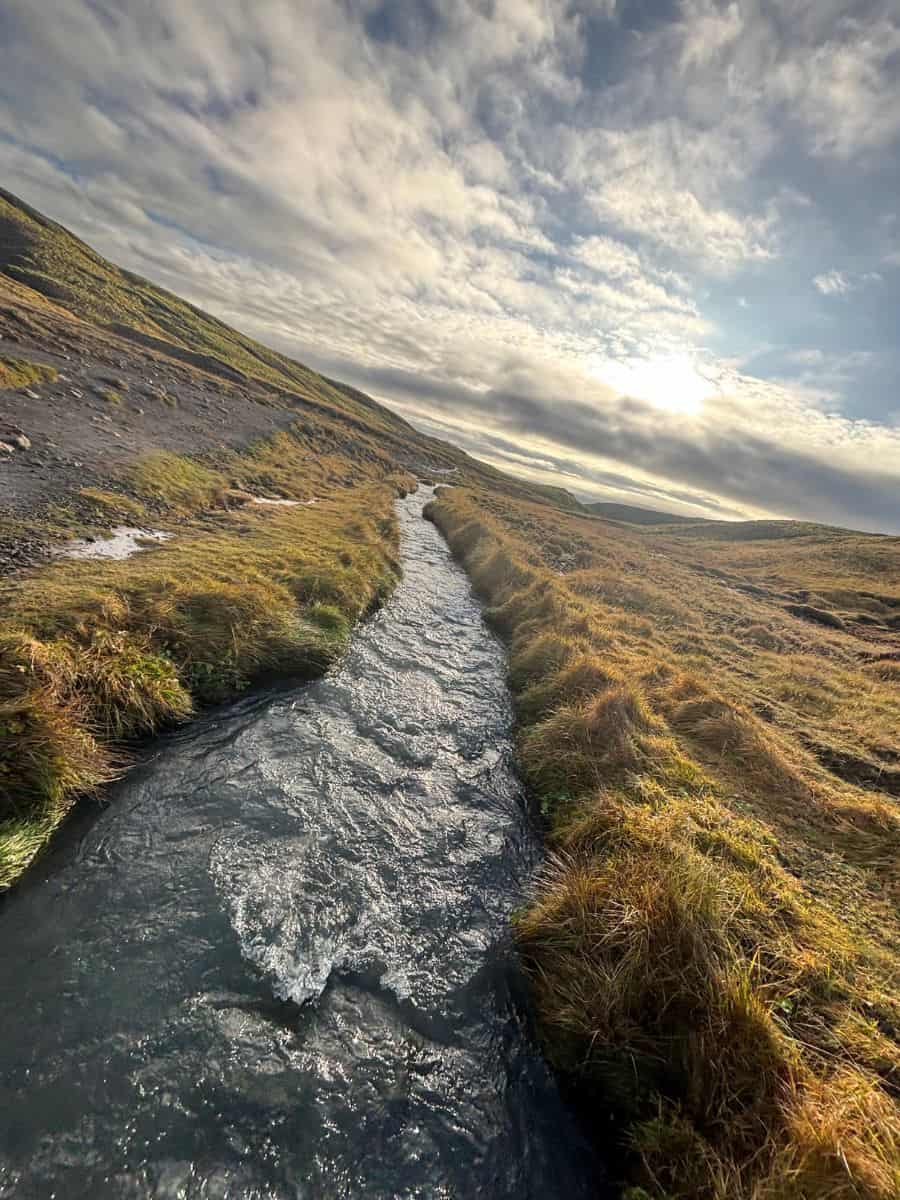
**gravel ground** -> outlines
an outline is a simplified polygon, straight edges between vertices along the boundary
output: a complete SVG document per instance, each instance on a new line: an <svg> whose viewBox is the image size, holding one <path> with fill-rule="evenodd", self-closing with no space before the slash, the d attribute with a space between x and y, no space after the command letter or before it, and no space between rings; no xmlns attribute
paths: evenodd
<svg viewBox="0 0 900 1200"><path fill-rule="evenodd" d="M57 381L16 391L0 390L0 442L12 447L12 452L0 449L0 575L47 555L47 547L39 536L9 530L9 518L39 517L86 486L103 487L117 480L133 460L153 450L164 449L180 453L213 455L218 451L241 447L257 438L289 426L298 414L262 384L217 378L116 335L53 313L11 305L0 308L0 355L50 365L59 372Z"/></svg>

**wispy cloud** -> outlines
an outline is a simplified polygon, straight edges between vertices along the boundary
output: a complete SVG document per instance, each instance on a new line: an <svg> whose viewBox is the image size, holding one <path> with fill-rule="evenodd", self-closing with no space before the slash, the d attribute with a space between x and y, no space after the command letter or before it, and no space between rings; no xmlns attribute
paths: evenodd
<svg viewBox="0 0 900 1200"><path fill-rule="evenodd" d="M876 272L868 272L861 275L853 275L836 269L832 269L814 277L813 284L825 296L845 295L867 284L881 282L882 276Z"/></svg>
<svg viewBox="0 0 900 1200"><path fill-rule="evenodd" d="M119 260L273 344L363 386L495 460L591 494L639 498L707 512L794 514L880 528L899 528L900 449L895 415L900 356L890 315L900 298L898 212L900 120L896 103L900 18L893 0L785 0L784 4L535 0L362 0L356 4L277 0L157 0L7 0L0 10L0 160L6 184ZM656 403L610 385L609 363L660 362ZM665 374L665 362L691 363L717 383L698 410L676 403L687 369Z"/></svg>

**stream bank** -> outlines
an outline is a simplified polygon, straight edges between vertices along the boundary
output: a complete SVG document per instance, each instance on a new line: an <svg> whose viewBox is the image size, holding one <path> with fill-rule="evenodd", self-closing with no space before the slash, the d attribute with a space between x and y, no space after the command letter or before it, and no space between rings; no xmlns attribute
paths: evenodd
<svg viewBox="0 0 900 1200"><path fill-rule="evenodd" d="M106 810L75 825L0 910L1 1105L11 1118L0 1140L0 1197L405 1197L576 1198L603 1194L602 1175L528 1035L524 990L509 937L509 918L541 853L512 764L512 716L502 652L438 532L420 518L425 489L399 503L405 576L388 605L360 629L342 665L315 684L255 697L218 711L161 740L152 756L114 788Z"/></svg>

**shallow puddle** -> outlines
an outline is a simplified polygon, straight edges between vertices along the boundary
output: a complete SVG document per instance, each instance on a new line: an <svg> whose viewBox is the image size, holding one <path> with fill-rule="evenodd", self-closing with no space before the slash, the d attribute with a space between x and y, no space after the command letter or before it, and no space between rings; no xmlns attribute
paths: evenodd
<svg viewBox="0 0 900 1200"><path fill-rule="evenodd" d="M171 539L174 535L168 532L125 526L116 526L110 532L95 539L76 539L63 546L59 552L62 557L78 559L125 559L136 553L160 544Z"/></svg>

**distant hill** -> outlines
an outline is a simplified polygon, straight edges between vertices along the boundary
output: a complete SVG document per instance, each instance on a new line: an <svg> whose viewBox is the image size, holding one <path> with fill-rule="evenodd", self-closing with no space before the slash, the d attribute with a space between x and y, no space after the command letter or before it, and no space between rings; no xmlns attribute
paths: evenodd
<svg viewBox="0 0 900 1200"><path fill-rule="evenodd" d="M376 422L399 433L411 428L400 416L334 383L305 366L257 342L182 299L107 260L80 239L6 190L0 187L0 272L22 283L84 320L102 327L143 346L181 360L208 373L234 381L247 377Z"/></svg>
<svg viewBox="0 0 900 1200"><path fill-rule="evenodd" d="M690 518L663 511L611 502L594 502L584 505L587 510L605 518L633 524L648 525L675 524L707 524L707 518Z"/></svg>
<svg viewBox="0 0 900 1200"><path fill-rule="evenodd" d="M382 448L417 473L427 476L434 470L436 482L479 484L574 511L583 511L578 499L563 489L527 482L471 458L457 447L419 432L399 415L357 389L327 377L245 335L165 289L106 260L81 239L0 186L0 303L12 296L10 288L25 288L15 296L29 303L41 299L58 314L73 316L144 351L179 361L200 372L237 385L262 384L277 405L312 408L327 421L337 421L342 431L364 431L381 439Z"/></svg>

